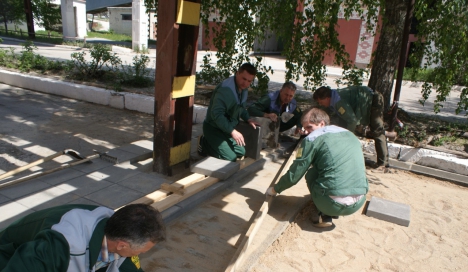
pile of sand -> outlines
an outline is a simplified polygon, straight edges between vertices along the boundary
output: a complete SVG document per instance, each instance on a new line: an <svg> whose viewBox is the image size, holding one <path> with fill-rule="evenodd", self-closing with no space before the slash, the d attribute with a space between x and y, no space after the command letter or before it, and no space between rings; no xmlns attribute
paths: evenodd
<svg viewBox="0 0 468 272"><path fill-rule="evenodd" d="M406 227L369 217L359 212L334 221L335 227L330 230L319 229L312 226L308 218L310 206L301 211L295 220L283 234L265 253L250 271L447 271L466 270L468 266L468 218L465 205L468 200L468 189L448 182L403 171L395 171L390 174L375 173L368 170L370 189L366 199L370 200L374 196L409 205L411 209L410 226Z"/></svg>

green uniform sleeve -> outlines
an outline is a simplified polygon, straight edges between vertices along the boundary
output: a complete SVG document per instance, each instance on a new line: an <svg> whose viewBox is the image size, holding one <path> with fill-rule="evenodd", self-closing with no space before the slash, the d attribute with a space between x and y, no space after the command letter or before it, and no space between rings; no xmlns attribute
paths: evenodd
<svg viewBox="0 0 468 272"><path fill-rule="evenodd" d="M351 106L346 102L342 100L339 100L335 105L335 109L337 113L337 115L347 123L347 127L346 128L353 133L354 133L355 130L358 122L357 118Z"/></svg>
<svg viewBox="0 0 468 272"><path fill-rule="evenodd" d="M270 97L267 95L265 95L258 100L248 108L248 111L251 116L259 117L263 117L264 113L269 113L269 109L271 101Z"/></svg>
<svg viewBox="0 0 468 272"><path fill-rule="evenodd" d="M278 194L296 184L304 175L311 166L312 161L317 150L314 147L313 142L307 141L306 139L302 141L301 147L297 150L296 158L292 164L287 172L281 177L279 181L274 187L275 190Z"/></svg>
<svg viewBox="0 0 468 272"><path fill-rule="evenodd" d="M119 268L119 271L122 272L143 272L143 269L141 268L140 261L138 256L134 256L132 257L127 257L126 259Z"/></svg>
<svg viewBox="0 0 468 272"><path fill-rule="evenodd" d="M216 126L224 132L230 135L234 128L230 121L227 117L227 110L232 102L233 98L232 95L227 92L222 92L222 90L217 90L214 94L211 111L210 113L213 121L215 122Z"/></svg>
<svg viewBox="0 0 468 272"><path fill-rule="evenodd" d="M16 272L33 271L37 272L62 271L67 271L69 264L69 247L65 238L58 232L51 230L45 230L38 233L33 241L24 243L17 248L4 267L0 267L2 272Z"/></svg>

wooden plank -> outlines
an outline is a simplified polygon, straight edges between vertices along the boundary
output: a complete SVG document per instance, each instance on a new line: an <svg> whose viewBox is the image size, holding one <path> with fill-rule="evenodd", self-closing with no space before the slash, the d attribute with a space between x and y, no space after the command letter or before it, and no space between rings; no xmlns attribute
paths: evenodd
<svg viewBox="0 0 468 272"><path fill-rule="evenodd" d="M169 194L170 196L171 192L161 189L158 190L153 192L149 194L130 203L128 204L147 204L147 205L160 201L160 200L166 198Z"/></svg>
<svg viewBox="0 0 468 272"><path fill-rule="evenodd" d="M246 250L251 243L260 228L264 218L268 212L270 206L274 198L267 195L265 200L259 210L254 216L253 222L245 234L240 236L236 244L237 250L231 260L228 266L225 271L228 272L234 271L239 268L242 263L244 256ZM298 143L298 144L287 161L284 162L277 174L270 185L270 187L277 183L282 176L289 170L289 168L295 159L298 152L299 152L302 141Z"/></svg>
<svg viewBox="0 0 468 272"><path fill-rule="evenodd" d="M171 184L165 183L161 184L161 189L172 192L172 193L179 194L183 195L185 192L183 189L205 178L205 176L201 174L195 173L175 182Z"/></svg>
<svg viewBox="0 0 468 272"><path fill-rule="evenodd" d="M208 177L191 185L184 189L184 195L174 194L170 195L165 198L160 200L161 201L156 202L150 205L157 209L161 212L174 205L186 199L204 189L205 189L219 181L219 178Z"/></svg>

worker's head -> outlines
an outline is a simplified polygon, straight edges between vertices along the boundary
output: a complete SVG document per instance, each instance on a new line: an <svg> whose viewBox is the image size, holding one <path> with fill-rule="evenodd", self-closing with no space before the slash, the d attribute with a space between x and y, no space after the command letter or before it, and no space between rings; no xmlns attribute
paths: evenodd
<svg viewBox="0 0 468 272"><path fill-rule="evenodd" d="M249 87L253 81L256 75L257 71L255 67L252 64L248 63L244 63L238 70L236 73L235 78L237 86L240 90L241 90L245 89Z"/></svg>
<svg viewBox="0 0 468 272"><path fill-rule="evenodd" d="M115 212L108 220L105 229L105 234L108 241L108 247L110 252L116 253L124 257L136 256L149 250L157 243L165 240L165 226L159 212L151 206L143 204L132 204L124 207Z"/></svg>
<svg viewBox="0 0 468 272"><path fill-rule="evenodd" d="M324 111L318 108L311 108L304 112L302 116L301 122L304 129L308 134L319 128L326 126L330 124L330 120L328 114Z"/></svg>
<svg viewBox="0 0 468 272"><path fill-rule="evenodd" d="M332 91L329 87L323 86L314 91L313 98L320 106L326 107L329 107L331 99Z"/></svg>
<svg viewBox="0 0 468 272"><path fill-rule="evenodd" d="M289 81L289 82L284 83L281 90L280 91L280 96L281 104L287 104L291 102L294 96L296 91L296 87L295 84Z"/></svg>

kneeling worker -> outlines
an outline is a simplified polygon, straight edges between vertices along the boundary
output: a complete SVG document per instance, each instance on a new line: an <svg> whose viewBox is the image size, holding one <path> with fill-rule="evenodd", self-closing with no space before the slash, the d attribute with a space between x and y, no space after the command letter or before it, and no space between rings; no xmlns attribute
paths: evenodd
<svg viewBox="0 0 468 272"><path fill-rule="evenodd" d="M282 132L291 128L297 126L295 133L296 134L300 132L302 111L297 107L297 103L294 97L296 90L295 84L291 82L285 82L280 90L266 94L248 108L250 116L269 118L272 122L277 122L279 117L281 122L279 131Z"/></svg>
<svg viewBox="0 0 468 272"><path fill-rule="evenodd" d="M329 116L322 109L312 108L304 113L302 120L302 126L309 134L304 139L294 161L287 172L283 175L275 186L268 188L267 194L273 196L295 185L304 175L313 201L318 211L314 212L311 217L313 225L317 227L329 227L333 225L332 218L352 214L360 209L366 201L366 195L368 191L368 184L361 145L358 139L348 130L329 124Z"/></svg>

